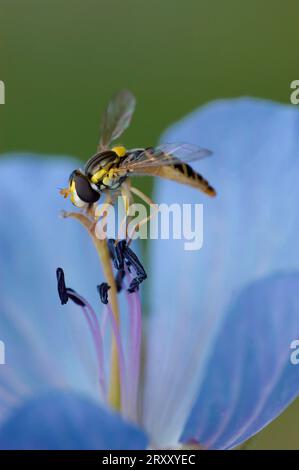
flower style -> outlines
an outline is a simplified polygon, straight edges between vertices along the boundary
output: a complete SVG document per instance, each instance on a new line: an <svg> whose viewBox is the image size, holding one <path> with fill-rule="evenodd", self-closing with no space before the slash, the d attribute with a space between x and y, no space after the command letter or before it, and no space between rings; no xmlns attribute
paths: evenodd
<svg viewBox="0 0 299 470"><path fill-rule="evenodd" d="M56 215L62 203L52 188L61 187L74 162L64 159L41 160L37 158L10 155L0 161L2 229L0 239L0 260L2 265L0 335L6 346L6 365L0 367L0 448L102 448L137 449L151 446L160 448L194 445L200 448L230 449L242 443L276 417L297 396L299 388L298 369L290 363L290 342L299 336L299 282L297 237L298 213L292 201L297 201L298 147L296 140L298 111L294 108L258 100L243 99L215 102L189 116L169 130L162 139L200 143L215 151L215 156L199 164L216 187L220 196L214 201L204 200L204 247L197 253L184 251L180 240L151 242L148 270L150 313L144 321L144 341L141 345L141 312L139 292L127 293L133 275L126 269L119 301L120 327L115 325L111 303L106 304L108 286L101 270L86 232L77 224L61 220ZM107 407L108 384L111 368L109 352L113 336L117 347L122 389L120 414ZM190 189L167 182L158 182L155 200L166 202L193 202L199 195ZM66 282L61 270L57 271L61 300L72 299L60 311L55 290L55 268L64 267ZM21 195L14 189L22 187Z"/></svg>

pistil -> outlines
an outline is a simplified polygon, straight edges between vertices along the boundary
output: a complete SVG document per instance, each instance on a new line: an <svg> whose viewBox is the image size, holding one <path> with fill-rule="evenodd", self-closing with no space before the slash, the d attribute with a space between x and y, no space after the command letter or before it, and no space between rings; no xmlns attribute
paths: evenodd
<svg viewBox="0 0 299 470"><path fill-rule="evenodd" d="M88 215L77 212L63 212L62 215L66 218L72 218L80 222L90 235L92 239L101 262L106 282L110 287L109 292L109 301L111 306L111 310L115 324L115 330L112 338L111 353L111 366L109 392L109 402L111 406L117 410L121 410L121 385L120 381L119 356L115 331L119 330L119 309L117 297L117 287L114 278L110 254L107 244L107 241L98 239L95 234L95 224L96 218L93 209Z"/></svg>

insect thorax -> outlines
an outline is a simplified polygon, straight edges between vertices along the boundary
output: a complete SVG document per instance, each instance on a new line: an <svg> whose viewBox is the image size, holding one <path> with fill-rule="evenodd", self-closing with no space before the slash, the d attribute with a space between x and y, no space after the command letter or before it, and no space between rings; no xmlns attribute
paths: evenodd
<svg viewBox="0 0 299 470"><path fill-rule="evenodd" d="M126 175L122 175L117 172L112 171L117 168L118 170L121 158L115 151L111 150L106 150L95 155L89 160L85 168L85 172L91 183L91 184L96 186L99 190L109 189L113 190L118 189L126 178Z"/></svg>

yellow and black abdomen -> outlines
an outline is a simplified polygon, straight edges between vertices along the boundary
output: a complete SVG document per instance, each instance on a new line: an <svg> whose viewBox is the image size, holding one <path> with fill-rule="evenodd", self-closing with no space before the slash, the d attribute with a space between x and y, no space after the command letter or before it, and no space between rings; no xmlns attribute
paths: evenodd
<svg viewBox="0 0 299 470"><path fill-rule="evenodd" d="M166 165L162 167L155 169L155 174L158 176L175 181L179 183L188 185L197 189L212 197L216 195L215 189L211 186L207 180L194 170L193 170L191 166L185 163L178 162L178 163L171 165Z"/></svg>

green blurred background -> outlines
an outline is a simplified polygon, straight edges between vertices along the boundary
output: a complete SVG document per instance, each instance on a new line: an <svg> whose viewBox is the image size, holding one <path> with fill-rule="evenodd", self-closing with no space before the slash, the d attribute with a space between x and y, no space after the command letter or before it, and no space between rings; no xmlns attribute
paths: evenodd
<svg viewBox="0 0 299 470"><path fill-rule="evenodd" d="M104 106L115 91L126 86L137 95L138 105L133 125L124 136L124 143L130 146L151 145L157 141L161 132L171 123L201 104L220 97L249 95L289 102L290 82L299 78L297 48L299 36L299 3L294 0L271 0L243 2L239 0L178 0L0 0L1 27L0 32L0 78L6 84L6 104L0 107L0 152L17 151L32 151L47 154L70 154L86 160L95 150L98 138L99 120ZM299 401L249 444L249 448L299 448Z"/></svg>

